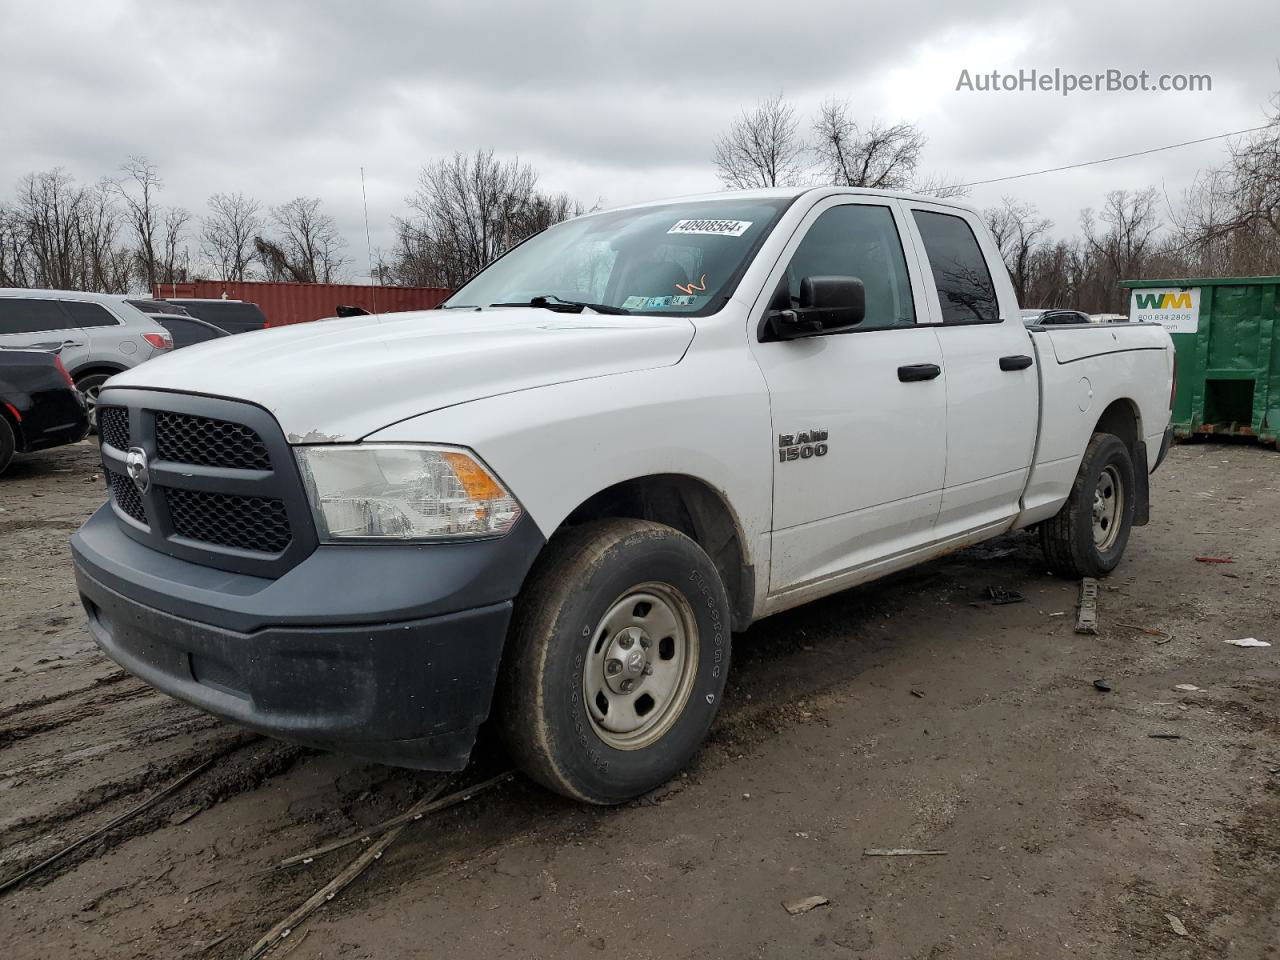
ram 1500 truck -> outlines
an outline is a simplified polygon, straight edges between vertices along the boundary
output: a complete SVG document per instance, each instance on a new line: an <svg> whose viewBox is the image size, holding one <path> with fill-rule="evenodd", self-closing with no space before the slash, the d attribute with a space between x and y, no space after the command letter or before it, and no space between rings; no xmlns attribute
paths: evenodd
<svg viewBox="0 0 1280 960"><path fill-rule="evenodd" d="M702 743L724 695L732 635L755 620L1018 528L1037 526L1049 567L1068 577L1107 575L1148 513L1148 476L1166 452L1174 360L1170 338L1159 325L1026 326L996 246L976 212L947 200L828 187L717 194L583 215L527 239L479 273L437 310L297 325L201 344L114 377L99 398L102 455L111 498L72 538L78 584L96 642L119 664L158 688L214 714L274 736L421 769L460 769L491 713L518 765L547 787L592 803L616 803L653 788L680 770Z"/></svg>

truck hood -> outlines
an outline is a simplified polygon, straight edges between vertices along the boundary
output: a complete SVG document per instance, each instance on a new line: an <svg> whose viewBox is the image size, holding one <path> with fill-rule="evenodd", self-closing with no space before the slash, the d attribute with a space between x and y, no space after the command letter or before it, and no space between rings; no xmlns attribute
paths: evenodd
<svg viewBox="0 0 1280 960"><path fill-rule="evenodd" d="M176 351L113 377L110 386L165 390L247 400L271 411L292 443L351 442L399 420L465 402L542 386L672 365L679 361L694 336L694 325L687 318L558 314L535 308L504 308L487 311L420 311L299 324L223 338Z"/></svg>

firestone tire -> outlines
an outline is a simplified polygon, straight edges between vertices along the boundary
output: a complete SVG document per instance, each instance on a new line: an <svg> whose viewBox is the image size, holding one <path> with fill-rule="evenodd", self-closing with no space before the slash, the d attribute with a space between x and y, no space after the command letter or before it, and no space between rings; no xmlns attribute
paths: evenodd
<svg viewBox="0 0 1280 960"><path fill-rule="evenodd" d="M728 599L713 563L696 543L672 527L631 519L607 519L564 530L551 539L518 597L496 699L497 726L517 765L536 782L568 797L595 804L617 804L648 792L680 772L705 739L722 699L729 665L731 637Z"/></svg>
<svg viewBox="0 0 1280 960"><path fill-rule="evenodd" d="M1124 443L1114 434L1095 433L1088 445L1068 499L1058 514L1040 525L1041 545L1046 560L1053 573L1069 578L1104 577L1119 564L1127 544L1134 518L1136 485L1132 457Z"/></svg>

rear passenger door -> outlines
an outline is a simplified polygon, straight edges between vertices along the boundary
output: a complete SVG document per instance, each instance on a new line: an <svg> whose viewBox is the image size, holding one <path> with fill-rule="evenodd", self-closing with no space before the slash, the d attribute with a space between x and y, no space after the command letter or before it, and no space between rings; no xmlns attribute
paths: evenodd
<svg viewBox="0 0 1280 960"><path fill-rule="evenodd" d="M0 348L25 349L39 349L58 353L67 369L73 370L89 358L90 348L88 334L78 330L58 300L32 297L0 297Z"/></svg>
<svg viewBox="0 0 1280 960"><path fill-rule="evenodd" d="M939 506L945 460L946 403L940 346L921 304L926 289L901 240L905 214L896 201L842 195L819 201L806 215L775 266L752 316L749 342L769 389L772 419L773 511L770 593L776 596L846 575L855 583L861 570L928 543ZM770 308L797 301L801 279L814 276L853 276L864 281L866 306L865 319L854 330L792 340L770 340L762 327Z"/></svg>
<svg viewBox="0 0 1280 960"><path fill-rule="evenodd" d="M1034 351L1003 262L975 214L945 206L913 202L909 204L914 241L930 280L929 304L939 322L935 327L942 351L947 397L947 452L943 498L935 532L938 540L1006 522L1017 514L1033 456L1039 416L1038 372L1034 366Z"/></svg>

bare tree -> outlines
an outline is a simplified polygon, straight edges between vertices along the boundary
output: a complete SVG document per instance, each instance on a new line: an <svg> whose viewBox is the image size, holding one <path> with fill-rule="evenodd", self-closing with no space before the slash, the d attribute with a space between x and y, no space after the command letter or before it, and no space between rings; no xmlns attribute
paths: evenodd
<svg viewBox="0 0 1280 960"><path fill-rule="evenodd" d="M164 212L161 234L161 241L157 280L162 283L184 282L187 278L187 254L184 242L185 230L190 220L190 212L181 207L172 207Z"/></svg>
<svg viewBox="0 0 1280 960"><path fill-rule="evenodd" d="M414 215L396 220L397 240L393 271L399 283L457 287L518 242L556 222L581 212L581 207L565 194L549 196L538 193L536 171L516 159L504 161L496 158L491 150L478 150L471 156L458 153L425 166L420 173L417 191L406 200Z"/></svg>
<svg viewBox="0 0 1280 960"><path fill-rule="evenodd" d="M805 146L800 138L795 110L780 93L760 101L752 110L744 110L731 124L728 131L716 141L714 159L718 176L726 187L741 189L792 185L800 181Z"/></svg>
<svg viewBox="0 0 1280 960"><path fill-rule="evenodd" d="M1096 217L1092 208L1081 213L1081 229L1087 249L1100 261L1098 269L1092 271L1095 283L1102 286L1105 299L1114 307L1120 306L1119 280L1140 275L1144 261L1154 246L1153 239L1161 224L1156 213L1159 195L1153 187L1140 191L1116 190L1109 192L1102 210Z"/></svg>
<svg viewBox="0 0 1280 960"><path fill-rule="evenodd" d="M121 168L123 176L114 182L118 194L124 204L126 220L133 236L138 272L149 291L154 287L160 273L160 258L157 251L157 233L162 230L163 215L158 206L157 195L163 187L156 166L145 157L134 155Z"/></svg>
<svg viewBox="0 0 1280 960"><path fill-rule="evenodd" d="M1005 196L1001 206L984 211L984 218L993 235L1009 273L1020 302L1026 303L1034 256L1046 241L1048 231L1053 224L1048 219L1040 217L1034 205Z"/></svg>
<svg viewBox="0 0 1280 960"><path fill-rule="evenodd" d="M849 102L832 99L823 104L815 118L813 151L824 182L845 186L891 189L908 188L913 181L926 140L919 128L905 121L889 125L874 122L864 125L853 119Z"/></svg>
<svg viewBox="0 0 1280 960"><path fill-rule="evenodd" d="M240 193L217 193L208 198L209 214L202 219L200 230L201 248L204 255L212 264L221 280L242 281L248 278L255 251L253 241L254 237L261 232L264 226L258 202Z"/></svg>
<svg viewBox="0 0 1280 960"><path fill-rule="evenodd" d="M322 211L320 198L297 197L287 203L271 208L271 222L280 233L273 239L254 236L255 250L270 279L307 283L330 283L336 281L349 260L342 255L344 244L333 218Z"/></svg>

